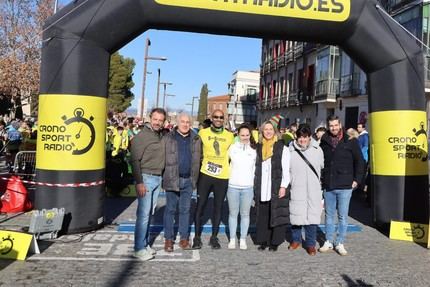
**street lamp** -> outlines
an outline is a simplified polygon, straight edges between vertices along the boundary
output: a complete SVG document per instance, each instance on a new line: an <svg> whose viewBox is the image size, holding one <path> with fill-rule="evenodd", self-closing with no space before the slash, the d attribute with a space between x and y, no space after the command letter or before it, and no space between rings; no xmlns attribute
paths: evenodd
<svg viewBox="0 0 430 287"><path fill-rule="evenodd" d="M55 0L54 5L54 14L57 13L58 7L58 0Z"/></svg>
<svg viewBox="0 0 430 287"><path fill-rule="evenodd" d="M163 85L164 90L163 103L163 108L165 108L166 91L167 85L172 85L172 83L170 82L161 82L160 85Z"/></svg>
<svg viewBox="0 0 430 287"><path fill-rule="evenodd" d="M154 57L148 56L148 53L149 47L151 44L151 42L149 38L146 38L145 49L144 65L143 78L142 86L141 101L141 107L140 116L143 120L144 108L145 88L146 83L147 65L147 61L150 60L159 60L164 61L168 59L165 57Z"/></svg>
<svg viewBox="0 0 430 287"><path fill-rule="evenodd" d="M163 108L165 109L166 108L165 104L166 100L166 97L170 97L168 96L173 97L177 96L176 95L170 94L165 94L163 104Z"/></svg>
<svg viewBox="0 0 430 287"><path fill-rule="evenodd" d="M195 96L192 98L192 105L191 103L192 108L191 111L191 117L193 121L193 117L194 105L194 99L198 99L199 101L199 97Z"/></svg>

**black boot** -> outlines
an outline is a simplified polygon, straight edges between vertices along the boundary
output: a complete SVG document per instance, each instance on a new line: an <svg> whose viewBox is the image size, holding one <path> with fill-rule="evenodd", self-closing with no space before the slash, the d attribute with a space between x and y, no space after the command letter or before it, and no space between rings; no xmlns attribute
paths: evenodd
<svg viewBox="0 0 430 287"><path fill-rule="evenodd" d="M219 244L219 240L216 236L212 235L210 239L209 244L212 248L213 249L220 249L221 247L220 242Z"/></svg>
<svg viewBox="0 0 430 287"><path fill-rule="evenodd" d="M196 236L195 238L194 236L193 242L192 249L201 249L202 247L202 242L200 237Z"/></svg>

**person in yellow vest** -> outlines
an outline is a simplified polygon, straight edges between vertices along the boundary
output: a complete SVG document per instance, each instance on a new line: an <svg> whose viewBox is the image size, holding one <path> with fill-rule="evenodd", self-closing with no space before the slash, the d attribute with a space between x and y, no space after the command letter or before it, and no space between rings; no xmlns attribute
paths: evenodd
<svg viewBox="0 0 430 287"><path fill-rule="evenodd" d="M296 132L298 127L297 123L292 123L294 124L291 124L287 131L282 135L282 139L284 140L284 144L287 146L289 146L289 145L292 141L296 139Z"/></svg>
<svg viewBox="0 0 430 287"><path fill-rule="evenodd" d="M200 130L199 135L202 141L203 157L197 189L198 197L195 218L195 235L193 243L193 249L200 249L202 245L201 237L202 217L210 193L213 192L214 196L214 201L212 221L212 235L209 244L213 249L221 249L217 235L219 231L219 226L221 219L222 209L222 205L226 195L230 173L228 150L230 146L234 141L234 135L224 128L224 113L220 110L215 110L212 114L212 123L210 127Z"/></svg>
<svg viewBox="0 0 430 287"><path fill-rule="evenodd" d="M117 128L117 132L113 139L112 153L112 157L116 157L117 155L121 154L124 156L129 144L128 134L124 131L124 127L120 125Z"/></svg>

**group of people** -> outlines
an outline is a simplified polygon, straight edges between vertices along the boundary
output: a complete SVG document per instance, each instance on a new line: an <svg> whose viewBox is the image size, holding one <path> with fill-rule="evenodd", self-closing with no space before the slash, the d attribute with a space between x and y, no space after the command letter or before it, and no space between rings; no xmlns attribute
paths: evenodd
<svg viewBox="0 0 430 287"><path fill-rule="evenodd" d="M165 135L161 132L167 113L159 107L151 111L150 120L131 141L131 163L138 201L136 217L134 256L142 260L151 260L156 252L149 245L149 226L161 189L166 191L166 206L164 214L164 251L173 253L175 241L174 223L177 206L179 215L178 230L180 238L178 245L183 250L202 248L202 219L210 193L213 193L212 232L209 243L212 249L221 249L218 237L223 202L227 196L229 209L229 238L228 249L247 249L247 238L250 221L250 209L254 201L256 210L256 243L259 250L276 251L285 240L287 227L291 225L292 239L288 248L293 251L303 245L309 255L315 255L317 251L316 245L317 227L321 219L323 194L325 211L326 241L319 249L321 253L334 249L341 255L347 254L344 244L347 227L349 204L352 192L362 182L365 165L357 139L348 139L337 116L330 116L327 121L328 130L322 136L319 143L312 137L313 133L308 125L302 124L298 126L292 141L287 145L273 122L267 121L261 125L257 143L252 135L253 131L248 125L238 127L236 137L224 127L224 113L220 110L212 111L210 127L201 129L198 134L192 132L190 115L180 114L177 120L177 126ZM190 210L192 191L197 188L197 204L194 217L195 235L191 245L190 236ZM240 231L237 239L238 217L240 213ZM335 218L337 214L338 229L335 237ZM302 228L305 232L305 239L302 243Z"/></svg>
<svg viewBox="0 0 430 287"><path fill-rule="evenodd" d="M17 153L21 151L36 150L37 124L31 119L20 120L16 118L12 118L7 115L0 116L0 155L5 155L7 164L10 170L12 169L15 159Z"/></svg>

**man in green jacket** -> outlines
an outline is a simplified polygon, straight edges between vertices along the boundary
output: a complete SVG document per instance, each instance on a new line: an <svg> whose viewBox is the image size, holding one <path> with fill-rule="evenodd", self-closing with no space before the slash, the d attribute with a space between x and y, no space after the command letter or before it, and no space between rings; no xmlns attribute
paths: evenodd
<svg viewBox="0 0 430 287"><path fill-rule="evenodd" d="M155 252L149 245L149 236L150 232L149 227L152 213L156 205L161 187L162 174L165 164L165 148L161 133L166 116L165 110L160 108L156 108L151 111L150 118L150 122L131 140L131 161L133 176L136 183L136 190L138 202L138 206L136 214L135 238L134 249L134 256L139 259L145 261L154 258Z"/></svg>

